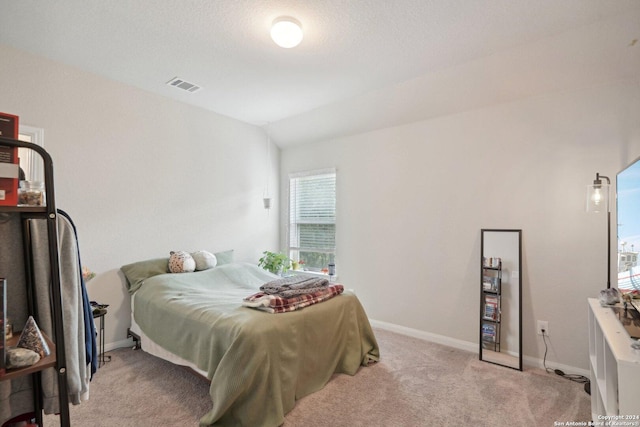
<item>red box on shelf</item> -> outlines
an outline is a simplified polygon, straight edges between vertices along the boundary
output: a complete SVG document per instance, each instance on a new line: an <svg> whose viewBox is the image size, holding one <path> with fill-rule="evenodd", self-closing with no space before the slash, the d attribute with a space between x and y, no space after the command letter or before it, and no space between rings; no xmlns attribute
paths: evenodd
<svg viewBox="0 0 640 427"><path fill-rule="evenodd" d="M19 171L19 166L18 147L0 146L0 205L9 206L16 206L18 203L18 192L19 178L16 172ZM0 136L14 139L18 139L19 118L18 116L0 112ZM12 165L16 165L18 168Z"/></svg>

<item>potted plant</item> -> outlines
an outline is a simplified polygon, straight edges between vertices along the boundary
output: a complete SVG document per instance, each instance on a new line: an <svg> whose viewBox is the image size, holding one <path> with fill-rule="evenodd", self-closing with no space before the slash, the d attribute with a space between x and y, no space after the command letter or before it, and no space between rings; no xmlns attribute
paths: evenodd
<svg viewBox="0 0 640 427"><path fill-rule="evenodd" d="M258 266L275 274L281 274L287 271L290 267L290 259L285 255L281 253L276 253L268 251L264 251L263 256L259 260Z"/></svg>

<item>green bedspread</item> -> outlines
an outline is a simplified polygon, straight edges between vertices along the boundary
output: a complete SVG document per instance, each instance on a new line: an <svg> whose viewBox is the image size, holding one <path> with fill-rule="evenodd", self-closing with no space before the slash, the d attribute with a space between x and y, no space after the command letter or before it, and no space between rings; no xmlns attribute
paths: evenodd
<svg viewBox="0 0 640 427"><path fill-rule="evenodd" d="M379 349L364 309L354 294L346 292L329 300L290 313L272 314L241 306L242 299L258 290L259 286L276 277L254 265L246 263L231 263L208 270L192 273L162 274L146 279L135 293L135 320L149 338L171 352L192 362L207 373L211 381L210 392L213 405L211 411L201 418L200 425L249 426L278 426L283 423L285 414L293 408L296 400L322 388L334 373L355 374L360 367L379 359Z"/></svg>

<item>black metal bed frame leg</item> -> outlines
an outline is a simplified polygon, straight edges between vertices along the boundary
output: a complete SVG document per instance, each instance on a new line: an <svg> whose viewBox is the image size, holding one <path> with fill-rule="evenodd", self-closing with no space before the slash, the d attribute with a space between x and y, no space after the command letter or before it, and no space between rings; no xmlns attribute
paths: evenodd
<svg viewBox="0 0 640 427"><path fill-rule="evenodd" d="M127 331L127 338L131 337L134 341L134 345L133 350L137 350L141 349L141 337L137 334L133 332L132 332L130 328L128 328Z"/></svg>

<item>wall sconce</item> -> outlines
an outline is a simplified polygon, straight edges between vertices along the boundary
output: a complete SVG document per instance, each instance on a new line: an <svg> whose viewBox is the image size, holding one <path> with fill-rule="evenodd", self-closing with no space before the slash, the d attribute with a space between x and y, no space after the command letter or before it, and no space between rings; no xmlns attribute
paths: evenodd
<svg viewBox="0 0 640 427"><path fill-rule="evenodd" d="M589 213L596 213L607 212L607 290L611 287L610 277L611 275L611 213L609 207L609 199L610 179L606 176L596 173L596 178L591 185L587 185L586 211ZM606 180L606 184L603 184L603 179Z"/></svg>
<svg viewBox="0 0 640 427"><path fill-rule="evenodd" d="M270 147L271 143L270 138L269 128L269 124L267 124L266 135L267 136L266 141L266 168L265 185L263 193L263 205L265 210L270 210L271 206L272 199L270 195L269 186L269 176L271 164Z"/></svg>
<svg viewBox="0 0 640 427"><path fill-rule="evenodd" d="M593 182L593 184L587 186L586 212L599 213L604 211L609 212L609 197L610 179L607 177L596 173L596 178ZM603 185L602 179L606 179L607 183Z"/></svg>

